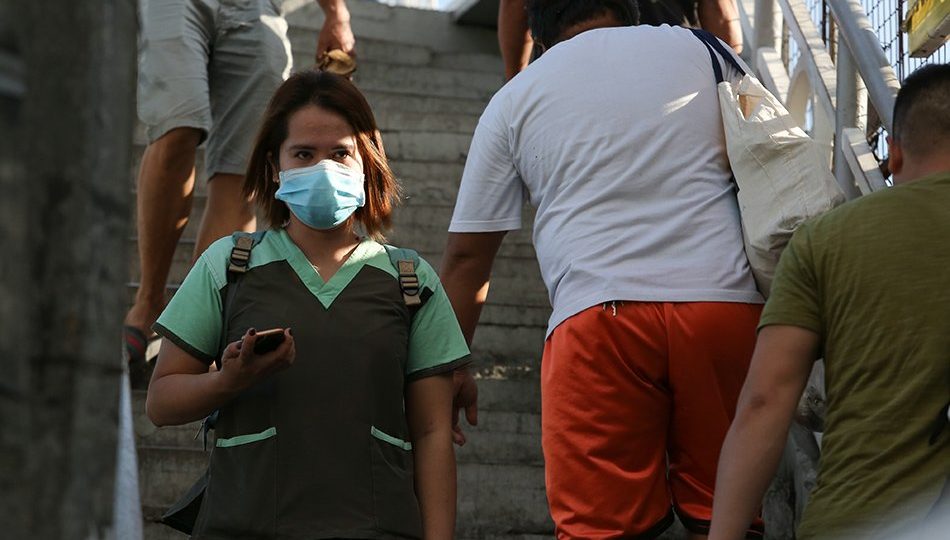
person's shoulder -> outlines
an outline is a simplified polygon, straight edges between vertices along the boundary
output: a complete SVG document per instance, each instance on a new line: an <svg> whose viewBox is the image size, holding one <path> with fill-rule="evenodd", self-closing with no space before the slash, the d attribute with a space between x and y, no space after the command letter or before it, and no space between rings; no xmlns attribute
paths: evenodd
<svg viewBox="0 0 950 540"><path fill-rule="evenodd" d="M895 199L901 198L904 194L900 188L886 188L851 200L809 221L810 228L817 233L828 233L833 234L840 232L840 228L854 222L867 220L869 216L877 220L876 216L882 211L895 205Z"/></svg>
<svg viewBox="0 0 950 540"><path fill-rule="evenodd" d="M196 264L202 264L212 268L223 267L228 263L234 244L231 234L215 241L200 255Z"/></svg>
<svg viewBox="0 0 950 540"><path fill-rule="evenodd" d="M240 234L236 232L230 235L220 238L212 243L199 257L194 266L211 274L216 282L222 285L227 282L227 271L231 255L235 245L235 235ZM250 269L264 265L277 259L284 258L280 245L281 230L267 230L269 231L255 233L259 241L252 247L249 265Z"/></svg>

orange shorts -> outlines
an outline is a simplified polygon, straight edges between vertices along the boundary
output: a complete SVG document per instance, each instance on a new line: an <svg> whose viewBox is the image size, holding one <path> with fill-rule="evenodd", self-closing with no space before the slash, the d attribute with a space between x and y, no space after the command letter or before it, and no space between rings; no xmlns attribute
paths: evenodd
<svg viewBox="0 0 950 540"><path fill-rule="evenodd" d="M654 538L673 522L673 509L690 532L707 534L720 448L732 420L753 351L761 305L736 303L652 303L619 301L591 307L562 322L546 340L541 368L542 430L547 495L558 539ZM762 535L762 522L758 520L750 526L750 537Z"/></svg>

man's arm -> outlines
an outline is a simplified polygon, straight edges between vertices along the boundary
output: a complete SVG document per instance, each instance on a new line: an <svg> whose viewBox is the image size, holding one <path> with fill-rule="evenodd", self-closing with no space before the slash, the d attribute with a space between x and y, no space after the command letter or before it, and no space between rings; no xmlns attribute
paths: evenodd
<svg viewBox="0 0 950 540"><path fill-rule="evenodd" d="M740 395L737 413L722 447L717 474L712 521L709 540L735 540L744 538L747 529L759 509L764 494L775 472L784 448L790 423L818 351L819 336L815 332L796 326L775 325L767 326L760 331L747 378Z"/></svg>
<svg viewBox="0 0 950 540"><path fill-rule="evenodd" d="M318 42L315 57L318 64L322 54L334 49L340 49L352 56L355 44L355 40L350 25L350 14L343 0L317 0L325 15L325 20L318 38Z"/></svg>
<svg viewBox="0 0 950 540"><path fill-rule="evenodd" d="M528 17L525 8L525 0L500 0L497 23L499 44L505 70L505 80L510 80L528 65L532 49L533 42L528 31Z"/></svg>
<svg viewBox="0 0 950 540"><path fill-rule="evenodd" d="M712 33L721 39L738 53L742 53L742 32L736 0L699 0L698 12L700 27Z"/></svg>
<svg viewBox="0 0 950 540"><path fill-rule="evenodd" d="M496 254L507 231L481 233L449 233L439 274L441 281L455 313L466 341L470 346L484 301L488 293L491 268Z"/></svg>
<svg viewBox="0 0 950 540"><path fill-rule="evenodd" d="M449 233L448 239L440 270L440 279L453 308L467 343L471 344L482 306L487 296L492 265L499 247L507 231L482 233ZM463 445L466 439L459 425L459 409L464 408L467 422L471 425L477 425L477 386L473 377L466 367L455 372L455 397L453 407L453 438L456 444Z"/></svg>

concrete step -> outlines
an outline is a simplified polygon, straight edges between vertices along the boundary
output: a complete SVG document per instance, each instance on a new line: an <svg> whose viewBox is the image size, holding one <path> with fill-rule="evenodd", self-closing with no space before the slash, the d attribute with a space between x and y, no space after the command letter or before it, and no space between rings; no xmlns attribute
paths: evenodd
<svg viewBox="0 0 950 540"><path fill-rule="evenodd" d="M353 82L363 92L373 91L377 92L384 91L415 96L436 96L448 98L464 98L482 100L487 102L504 83L502 74L497 74L437 67L392 65L364 60L360 62L358 71L353 75ZM294 55L294 66L309 66L311 61L310 53Z"/></svg>
<svg viewBox="0 0 950 540"><path fill-rule="evenodd" d="M517 326L522 325L527 326L546 327L551 313L551 308L547 306L508 305L501 303L502 298L496 298L497 295L491 294L481 313L480 324L492 324L502 326Z"/></svg>
<svg viewBox="0 0 950 540"><path fill-rule="evenodd" d="M207 467L209 453L200 449L180 448L169 446L151 446L140 444L138 449L140 494L143 505L163 508L167 508L182 496L193 483L203 474Z"/></svg>
<svg viewBox="0 0 950 540"><path fill-rule="evenodd" d="M495 535L525 534L532 535L552 535L554 525L550 520L544 488L544 469L540 466L529 467L525 466L470 464L461 464L459 468L457 533L459 537L486 538Z"/></svg>
<svg viewBox="0 0 950 540"><path fill-rule="evenodd" d="M444 249L450 223L454 207L442 204L436 205L421 205L408 208L408 200L406 205L397 208L394 214L394 228L390 236L394 244L401 243L418 251L429 253L434 252L441 253ZM525 207L522 213L523 228L507 233L499 251L499 256L519 257L528 261L535 260L536 256L531 238L530 226L533 220L533 211Z"/></svg>
<svg viewBox="0 0 950 540"><path fill-rule="evenodd" d="M471 144L471 133L397 131L388 133L383 136L383 142L388 156L395 160L420 161L464 164Z"/></svg>
<svg viewBox="0 0 950 540"><path fill-rule="evenodd" d="M390 166L397 177L405 184L424 181L444 185L451 196L446 202L454 205L455 198L464 170L464 164L456 161L446 162L416 161L410 160L389 158ZM387 140L385 134L383 138L384 145L387 145Z"/></svg>
<svg viewBox="0 0 950 540"><path fill-rule="evenodd" d="M362 62L353 79L357 86L364 91L387 91L393 93L487 100L504 84L504 76L500 73L496 74L455 69L417 66L391 66L386 63Z"/></svg>
<svg viewBox="0 0 950 540"><path fill-rule="evenodd" d="M351 25L357 40L357 53L360 54L360 40L374 39L422 46L445 53L482 53L497 54L497 38L494 29L460 26L455 24L449 12L388 6L371 0L352 0L347 3L351 16ZM309 0L285 0L284 8L290 28L310 30L315 36L322 26L324 15L318 6Z"/></svg>
<svg viewBox="0 0 950 540"><path fill-rule="evenodd" d="M415 112L402 110L394 108L380 108L373 106L375 116L382 133L383 142L388 151L388 141L392 132L440 132L455 133L471 137L477 124L480 115L474 115L455 113Z"/></svg>
<svg viewBox="0 0 950 540"><path fill-rule="evenodd" d="M152 447L171 447L192 450L202 450L203 441L201 436L196 437L202 422L194 422L179 426L155 427L146 416L145 407L147 390L132 390L132 407L133 423L137 445Z"/></svg>
<svg viewBox="0 0 950 540"><path fill-rule="evenodd" d="M387 110L420 113L432 113L469 115L478 117L483 113L486 104L485 100L457 97L446 97L423 95L416 95L401 93L394 93L386 91L363 91L365 96L376 114ZM391 126L379 121L380 127L384 129Z"/></svg>
<svg viewBox="0 0 950 540"><path fill-rule="evenodd" d="M476 330L475 338L471 347L472 353L476 364L490 366L495 370L500 367L522 369L538 367L543 350L545 331L545 327L507 326L497 326L489 324L480 324Z"/></svg>
<svg viewBox="0 0 950 540"><path fill-rule="evenodd" d="M426 46L407 43L400 40L384 39L377 39L369 37L359 37L356 51L358 63L364 61L383 62L394 65L441 67L491 73L503 73L503 65L497 52L483 53L467 52L440 52ZM313 30L296 26L289 28L288 36L294 56L309 58L309 63L298 63L300 67L312 65L318 36Z"/></svg>
<svg viewBox="0 0 950 540"><path fill-rule="evenodd" d="M514 464L544 466L540 443L540 414L536 413L493 411L480 406L478 426L462 425L467 437L466 445L457 449L457 461L461 464Z"/></svg>

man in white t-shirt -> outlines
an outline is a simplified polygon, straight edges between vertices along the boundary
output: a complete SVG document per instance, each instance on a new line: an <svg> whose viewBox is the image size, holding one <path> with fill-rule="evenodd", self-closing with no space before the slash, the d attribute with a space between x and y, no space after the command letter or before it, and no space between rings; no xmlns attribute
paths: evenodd
<svg viewBox="0 0 950 540"><path fill-rule="evenodd" d="M737 202L726 153L710 53L688 29L638 26L634 0L534 0L527 3L532 34L546 52L495 95L479 121L466 164L443 261L442 279L467 338L471 340L485 294L493 260L506 231L520 228L525 195L536 209L534 244L553 308L542 359L542 432L548 500L559 538L653 537L671 524L674 510L695 538L707 533L719 449L731 421L751 355L762 299L754 284L743 249ZM750 525L750 535L761 535L761 521ZM729 66L722 65L727 76L737 76Z"/></svg>

